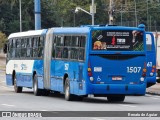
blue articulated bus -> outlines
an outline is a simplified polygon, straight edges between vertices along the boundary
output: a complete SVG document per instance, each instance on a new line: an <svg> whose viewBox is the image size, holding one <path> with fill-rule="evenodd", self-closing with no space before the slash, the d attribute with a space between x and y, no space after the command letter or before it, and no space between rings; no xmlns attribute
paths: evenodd
<svg viewBox="0 0 160 120"><path fill-rule="evenodd" d="M126 95L144 95L146 90L147 82L147 71L148 67L146 66L147 62L146 37L146 33L143 25L136 27L108 26L97 26L66 27L62 28L54 28L35 31L30 31L11 34L8 38L7 52L6 79L7 85L13 85L16 93L22 92L22 87L33 88L34 95L48 95L51 91L55 93L59 92L65 95L65 99L69 101L75 98L81 99L91 94L97 97L107 97L108 101L124 101ZM155 79L155 71L152 71L153 75L149 79ZM150 60L153 66L156 64Z"/></svg>

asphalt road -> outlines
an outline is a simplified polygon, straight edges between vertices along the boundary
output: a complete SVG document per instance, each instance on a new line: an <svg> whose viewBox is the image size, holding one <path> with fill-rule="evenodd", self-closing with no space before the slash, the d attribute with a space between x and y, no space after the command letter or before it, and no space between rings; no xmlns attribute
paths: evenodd
<svg viewBox="0 0 160 120"><path fill-rule="evenodd" d="M108 118L110 119L117 120L120 118L118 117L113 117L118 115L119 114L117 111L160 111L160 96L150 95L146 94L145 96L127 96L124 102L120 103L109 103L105 97L100 97L96 98L92 96L90 96L82 101L66 101L64 100L64 96L60 94L58 95L51 94L48 96L34 96L33 93L32 89L27 89L27 88L23 90L23 93L15 93L13 87L9 87L5 85L5 78L4 71L0 71L0 111L38 111L43 112L43 111L57 115L57 116L63 113L64 116L68 116L66 115L71 113L66 111L96 111L94 112L88 112L89 115L90 113L90 117L85 117L82 119L97 120L105 120L106 118L100 116L102 114L99 112L95 112L98 111L114 111L116 112L112 112L113 116ZM73 113L80 117L73 118L67 117L63 118L57 117L49 118L46 119L61 119L69 120L76 119L81 120L83 116L87 116L84 113L78 112ZM32 118L33 120L37 120L41 119L42 120L47 120L45 119L47 118ZM138 119L145 119L149 120L152 118L148 117L147 118L143 117ZM121 118L121 119L126 120L128 119L127 115L125 118ZM13 119L18 120L23 118L12 118ZM68 113L59 112L61 111L65 111ZM134 116L129 119L134 119ZM159 119L157 118L153 118L157 120ZM99 116L97 115L95 114L100 114ZM24 118L23 117L24 120L28 118Z"/></svg>

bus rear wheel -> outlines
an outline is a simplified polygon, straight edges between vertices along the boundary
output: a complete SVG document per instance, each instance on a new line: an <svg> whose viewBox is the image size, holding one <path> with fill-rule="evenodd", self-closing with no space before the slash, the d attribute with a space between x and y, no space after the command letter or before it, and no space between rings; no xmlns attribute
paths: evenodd
<svg viewBox="0 0 160 120"><path fill-rule="evenodd" d="M34 75L33 80L33 91L35 96L40 96L41 95L41 91L38 87L38 80L36 75Z"/></svg>
<svg viewBox="0 0 160 120"><path fill-rule="evenodd" d="M17 86L17 80L15 75L14 77L14 89L16 93L21 93L23 88L24 87L21 87Z"/></svg>
<svg viewBox="0 0 160 120"><path fill-rule="evenodd" d="M69 80L70 79L66 78L65 83L65 100L69 101L73 100L73 95L70 94L70 87Z"/></svg>
<svg viewBox="0 0 160 120"><path fill-rule="evenodd" d="M108 95L107 98L109 102L123 102L125 98L125 95Z"/></svg>

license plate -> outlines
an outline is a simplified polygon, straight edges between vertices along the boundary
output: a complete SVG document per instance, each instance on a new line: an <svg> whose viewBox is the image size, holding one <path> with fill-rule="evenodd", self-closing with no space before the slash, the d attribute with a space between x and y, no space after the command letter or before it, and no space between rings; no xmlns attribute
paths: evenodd
<svg viewBox="0 0 160 120"><path fill-rule="evenodd" d="M112 80L122 80L122 77L112 77Z"/></svg>

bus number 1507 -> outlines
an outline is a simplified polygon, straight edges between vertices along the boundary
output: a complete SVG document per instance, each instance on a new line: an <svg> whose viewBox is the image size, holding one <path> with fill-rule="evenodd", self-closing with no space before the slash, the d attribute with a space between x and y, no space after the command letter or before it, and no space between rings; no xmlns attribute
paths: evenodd
<svg viewBox="0 0 160 120"><path fill-rule="evenodd" d="M127 67L127 73L139 73L141 69L141 67Z"/></svg>

